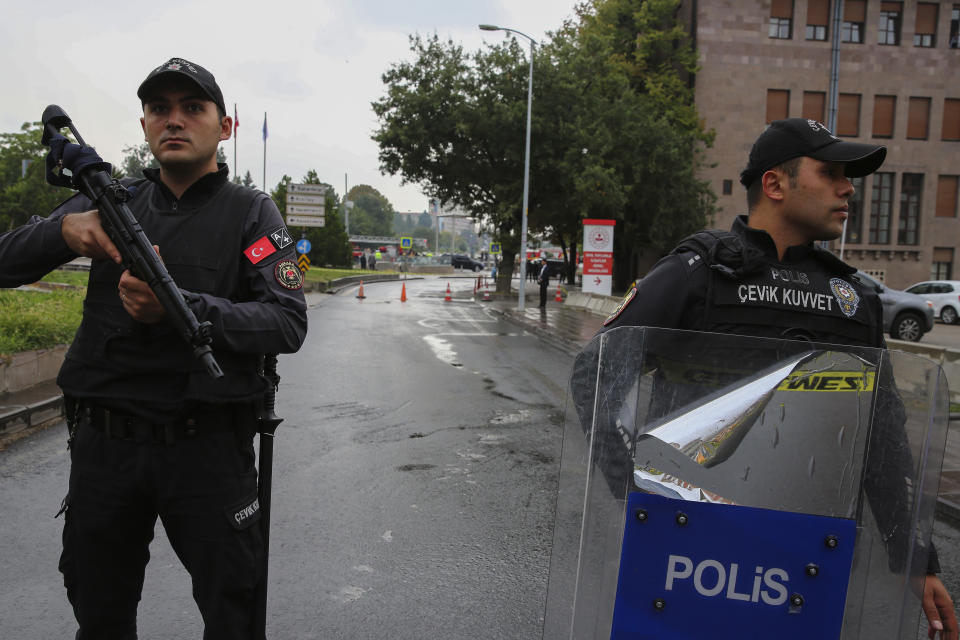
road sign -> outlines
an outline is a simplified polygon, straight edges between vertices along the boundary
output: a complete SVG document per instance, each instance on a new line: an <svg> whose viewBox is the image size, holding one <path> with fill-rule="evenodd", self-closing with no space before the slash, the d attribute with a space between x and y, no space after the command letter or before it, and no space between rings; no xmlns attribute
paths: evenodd
<svg viewBox="0 0 960 640"><path fill-rule="evenodd" d="M309 240L304 238L297 242L296 248L298 253L303 254L309 253L312 247L312 246Z"/></svg>
<svg viewBox="0 0 960 640"><path fill-rule="evenodd" d="M287 204L287 213L290 214L310 216L319 217L323 217L325 214L325 208L321 206L317 207L309 205L301 205Z"/></svg>
<svg viewBox="0 0 960 640"><path fill-rule="evenodd" d="M412 237L402 237L400 240L400 248L404 250L408 250L412 248L413 242Z"/></svg>
<svg viewBox="0 0 960 640"><path fill-rule="evenodd" d="M287 226L319 227L325 227L325 218L321 216L288 215L287 216Z"/></svg>
<svg viewBox="0 0 960 640"><path fill-rule="evenodd" d="M325 198L323 195L287 193L286 200L287 204L298 204L323 206L325 202Z"/></svg>
<svg viewBox="0 0 960 640"><path fill-rule="evenodd" d="M327 185L310 184L289 184L287 190L288 194L292 193L315 194L323 195L327 192L329 188Z"/></svg>
<svg viewBox="0 0 960 640"><path fill-rule="evenodd" d="M305 254L301 254L298 259L298 265L301 271L305 272L309 270L310 260Z"/></svg>
<svg viewBox="0 0 960 640"><path fill-rule="evenodd" d="M490 248L489 252L492 254L501 254L501 244L498 242L490 242Z"/></svg>

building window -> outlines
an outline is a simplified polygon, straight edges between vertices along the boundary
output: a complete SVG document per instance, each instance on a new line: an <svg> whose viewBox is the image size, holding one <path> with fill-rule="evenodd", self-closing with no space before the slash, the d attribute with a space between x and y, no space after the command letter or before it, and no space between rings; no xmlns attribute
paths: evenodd
<svg viewBox="0 0 960 640"><path fill-rule="evenodd" d="M843 7L843 19L841 27L841 41L847 43L863 43L866 8L866 0L845 0Z"/></svg>
<svg viewBox="0 0 960 640"><path fill-rule="evenodd" d="M893 184L893 173L879 172L873 174L871 206L868 240L870 244L888 244L890 240L890 222L892 206Z"/></svg>
<svg viewBox="0 0 960 640"><path fill-rule="evenodd" d="M953 218L957 217L958 186L960 186L960 177L953 175L939 175L938 182L935 217Z"/></svg>
<svg viewBox="0 0 960 640"><path fill-rule="evenodd" d="M828 31L830 4L830 0L808 0L806 35L806 40L827 41Z"/></svg>
<svg viewBox="0 0 960 640"><path fill-rule="evenodd" d="M918 245L918 239L924 174L904 173L902 177L901 192L901 208L899 217L898 236L897 243L901 245Z"/></svg>
<svg viewBox="0 0 960 640"><path fill-rule="evenodd" d="M914 39L914 46L919 47L934 47L936 43L937 17L939 5L934 3L919 2L917 6L916 23Z"/></svg>
<svg viewBox="0 0 960 640"><path fill-rule="evenodd" d="M777 120L788 118L788 112L789 98L790 94L789 90L768 89L767 96L766 124Z"/></svg>
<svg viewBox="0 0 960 640"><path fill-rule="evenodd" d="M949 47L956 49L960 43L960 16L960 5L954 4L951 10L950 36L949 43Z"/></svg>
<svg viewBox="0 0 960 640"><path fill-rule="evenodd" d="M793 0L772 0L771 7L771 15L769 31L769 37L777 39L790 39L792 35L793 9Z"/></svg>
<svg viewBox="0 0 960 640"><path fill-rule="evenodd" d="M929 126L930 98L920 97L913 97L909 98L907 139L927 139Z"/></svg>
<svg viewBox="0 0 960 640"><path fill-rule="evenodd" d="M732 195L733 187L733 181L730 179L724 179L722 182L722 191L723 195Z"/></svg>
<svg viewBox="0 0 960 640"><path fill-rule="evenodd" d="M875 98L872 136L879 138L890 138L893 136L895 116L896 96L882 95L877 95Z"/></svg>
<svg viewBox="0 0 960 640"><path fill-rule="evenodd" d="M863 191L864 177L850 178L850 180L855 190L853 195L848 199L848 217L846 223L846 231L845 240L847 243L856 244L862 242L862 220L863 198Z"/></svg>
<svg viewBox="0 0 960 640"><path fill-rule="evenodd" d="M837 136L857 137L859 133L860 107L860 100L861 96L858 94L847 94L841 93L839 95L837 119Z"/></svg>
<svg viewBox="0 0 960 640"><path fill-rule="evenodd" d="M817 92L805 91L803 94L802 117L806 119L812 119L822 123L825 121L825 104L826 94L823 92Z"/></svg>
<svg viewBox="0 0 960 640"><path fill-rule="evenodd" d="M931 272L931 280L952 280L952 266L954 254L954 249L945 247L934 247Z"/></svg>
<svg viewBox="0 0 960 640"><path fill-rule="evenodd" d="M878 28L878 43L882 45L900 45L900 34L902 19L902 2L888 2L884 1L881 5Z"/></svg>
<svg viewBox="0 0 960 640"><path fill-rule="evenodd" d="M942 139L948 141L955 141L960 140L960 99L945 99L942 128Z"/></svg>

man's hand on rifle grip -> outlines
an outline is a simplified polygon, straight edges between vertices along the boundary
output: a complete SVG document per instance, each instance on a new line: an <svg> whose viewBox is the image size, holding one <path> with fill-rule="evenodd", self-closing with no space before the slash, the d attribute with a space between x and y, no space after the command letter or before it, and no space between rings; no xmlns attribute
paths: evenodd
<svg viewBox="0 0 960 640"><path fill-rule="evenodd" d="M121 254L102 227L98 211L92 210L86 212L66 214L61 221L61 234L69 248L80 256L101 259L109 259L119 264L122 260Z"/></svg>
<svg viewBox="0 0 960 640"><path fill-rule="evenodd" d="M118 284L118 293L124 308L131 317L140 322L150 324L159 322L164 318L166 311L152 290L146 282L135 277L128 269L123 272ZM154 250L159 254L159 246L153 245Z"/></svg>

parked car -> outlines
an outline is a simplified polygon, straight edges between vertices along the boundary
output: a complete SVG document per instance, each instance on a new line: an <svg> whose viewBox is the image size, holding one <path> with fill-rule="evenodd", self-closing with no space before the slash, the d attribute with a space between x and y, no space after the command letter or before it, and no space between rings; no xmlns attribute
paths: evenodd
<svg viewBox="0 0 960 640"><path fill-rule="evenodd" d="M960 318L960 281L946 280L920 282L907 287L905 291L919 295L932 302L935 316L947 324L956 324Z"/></svg>
<svg viewBox="0 0 960 640"><path fill-rule="evenodd" d="M475 272L481 271L484 267L483 263L475 259L465 255L459 254L448 255L454 268L469 269Z"/></svg>
<svg viewBox="0 0 960 640"><path fill-rule="evenodd" d="M882 303L883 315L883 329L891 338L915 342L920 340L924 334L932 329L934 324L933 303L918 295L904 291L889 288L861 271L857 271L857 276L861 281L875 289Z"/></svg>

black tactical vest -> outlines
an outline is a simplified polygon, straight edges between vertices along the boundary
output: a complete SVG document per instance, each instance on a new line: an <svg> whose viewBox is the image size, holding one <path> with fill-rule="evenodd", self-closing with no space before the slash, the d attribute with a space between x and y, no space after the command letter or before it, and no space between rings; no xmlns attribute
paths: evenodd
<svg viewBox="0 0 960 640"><path fill-rule="evenodd" d="M123 269L109 260L93 260L82 321L57 380L66 394L78 397L103 397L104 386L124 405L133 400L160 406L193 401L218 402L249 401L252 395L263 393L266 384L258 372L258 355L218 351L214 343L214 355L225 374L218 380L211 379L193 356L189 344L166 322L151 324L137 323L124 311L116 289ZM242 301L248 299L245 283L240 281L239 260L243 258L243 226L254 203L267 195L226 182L199 207L185 211L165 209L156 184L143 180L133 183L138 193L128 204L150 241L160 247L160 255L179 289Z"/></svg>
<svg viewBox="0 0 960 640"><path fill-rule="evenodd" d="M796 339L857 346L882 346L882 317L878 298L856 278L854 269L828 252L815 247L791 248L793 259L788 263L781 262L748 243L735 232L701 231L688 237L679 244L674 253L695 252L709 271L701 325L697 330L778 338Z"/></svg>

